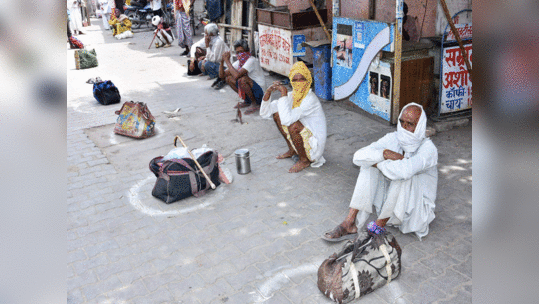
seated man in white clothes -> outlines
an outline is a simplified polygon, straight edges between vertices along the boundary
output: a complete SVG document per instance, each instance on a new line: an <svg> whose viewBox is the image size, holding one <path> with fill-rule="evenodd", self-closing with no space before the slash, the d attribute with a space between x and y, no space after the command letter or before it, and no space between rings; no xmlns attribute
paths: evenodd
<svg viewBox="0 0 539 304"><path fill-rule="evenodd" d="M309 166L316 167L320 167L326 162L322 155L324 151L326 139L326 119L320 101L311 89L312 78L310 72L303 62L297 62L292 67L289 76L293 90L289 94L286 89L280 82L276 82L270 86L264 95L260 111L260 115L264 118L273 119L287 143L289 150L276 158L280 159L289 158L295 155L299 155L299 161L295 163L289 171L291 173L299 172ZM277 100L269 101L271 93L276 90L280 91L282 97Z"/></svg>
<svg viewBox="0 0 539 304"><path fill-rule="evenodd" d="M216 23L209 23L205 28L205 32L206 30L204 41L205 39L206 54L198 58L198 65L203 74L209 76L208 79L217 78L211 86L214 87L221 82L223 83L221 87L225 85L224 79L219 77L219 66L220 66L222 57L224 53L230 51L229 47L228 47L224 41L219 35L219 29Z"/></svg>
<svg viewBox="0 0 539 304"><path fill-rule="evenodd" d="M402 233L415 233L420 239L428 234L429 223L435 218L434 212L438 178L437 167L438 154L436 148L430 139L425 136L427 118L423 108L415 103L410 103L404 107L400 114L396 132L389 133L377 141L359 150L354 154L353 163L360 167L360 171L350 205L349 214L342 223L332 230L325 233L321 238L334 242L356 238L358 227L362 227L372 211L373 205L378 215L377 220L367 224L367 230L373 233L379 233L385 230L386 223L398 227Z"/></svg>
<svg viewBox="0 0 539 304"><path fill-rule="evenodd" d="M197 75L201 73L200 69L198 69L198 62L201 58L205 58L206 54L206 43L208 39L208 30L212 25L214 23L208 23L204 28L204 37L192 45L190 49L190 58L188 61L188 75Z"/></svg>

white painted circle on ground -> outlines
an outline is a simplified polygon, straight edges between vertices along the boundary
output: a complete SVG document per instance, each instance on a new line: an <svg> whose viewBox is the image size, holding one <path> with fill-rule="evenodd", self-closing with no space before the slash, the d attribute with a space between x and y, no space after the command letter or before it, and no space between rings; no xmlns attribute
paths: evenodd
<svg viewBox="0 0 539 304"><path fill-rule="evenodd" d="M128 196L130 204L136 209L145 214L152 216L172 216L189 213L195 211L207 208L217 202L222 200L228 191L223 187L219 187L213 191L212 189L213 194L204 198L204 202L191 206L181 207L177 209L165 211L149 207L144 204L141 200L139 196L140 188L151 181L155 180L155 176L152 175L143 180L139 181L133 186L129 189Z"/></svg>

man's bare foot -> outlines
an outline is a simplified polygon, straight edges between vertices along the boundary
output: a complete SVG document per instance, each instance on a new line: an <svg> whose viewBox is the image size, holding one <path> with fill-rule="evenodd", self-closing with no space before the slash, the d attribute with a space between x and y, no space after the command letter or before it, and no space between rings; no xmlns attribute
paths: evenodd
<svg viewBox="0 0 539 304"><path fill-rule="evenodd" d="M297 154L294 150L290 150L276 157L278 159L283 159L290 158L295 155L297 155Z"/></svg>
<svg viewBox="0 0 539 304"><path fill-rule="evenodd" d="M308 161L303 161L299 160L294 166L293 165L289 171L289 173L295 173L299 172L309 166L310 166L311 162L307 160Z"/></svg>

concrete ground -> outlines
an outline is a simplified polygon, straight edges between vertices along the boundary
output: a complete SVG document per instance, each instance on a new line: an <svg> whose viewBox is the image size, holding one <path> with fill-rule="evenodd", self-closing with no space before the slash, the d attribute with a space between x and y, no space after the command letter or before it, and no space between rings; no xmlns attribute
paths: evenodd
<svg viewBox="0 0 539 304"><path fill-rule="evenodd" d="M67 279L67 303L330 303L317 288L317 270L322 261L341 248L343 243L331 244L322 240L319 235L341 222L346 215L359 170L352 162L353 152L395 129L363 114L350 111L333 101L322 102L328 123L328 138L324 155L328 162L320 168L308 168L296 174L286 172L294 163L290 160L278 160L274 157L286 150L286 144L273 123L256 115L244 115L244 125L230 121L235 118L234 104L239 100L230 88L214 91L206 77L186 77L186 58L178 56L183 50L174 43L172 48L148 49L153 34L147 31L136 32L133 39L117 40L102 29L101 20L94 20L79 38L88 48L96 48L100 66L85 70L76 70L72 50L68 50L68 106ZM403 235L394 228L389 228L403 248L401 277L361 299L360 303L471 303L472 275L472 162L471 125L435 134L432 138L439 151L439 181L435 220L430 224L430 234L421 241L412 235ZM166 154L172 148L175 135L179 135L192 149L205 144L224 155L226 167L233 171L234 181L229 185L223 185L199 198L193 197L168 205L150 195L156 177L147 168L152 157ZM156 119L157 135L139 141L112 133L120 104L100 106L92 95L92 86L85 81L96 76L112 80L120 90L123 101L145 101ZM247 147L251 152L251 174L236 175L234 150ZM162 112L181 108L174 118ZM267 76L268 83L277 76Z"/></svg>

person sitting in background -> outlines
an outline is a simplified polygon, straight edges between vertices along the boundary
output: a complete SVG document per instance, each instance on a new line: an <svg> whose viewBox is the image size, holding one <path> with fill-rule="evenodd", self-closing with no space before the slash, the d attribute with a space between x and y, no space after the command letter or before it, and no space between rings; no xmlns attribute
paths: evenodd
<svg viewBox="0 0 539 304"><path fill-rule="evenodd" d="M264 118L269 119L273 118L279 130L285 139L287 143L289 150L283 154L279 155L278 159L290 158L295 155L299 155L299 161L294 164L288 172L293 173L298 172L309 166L316 167L320 167L326 162L322 155L325 149L326 135L326 119L320 101L311 89L312 79L311 73L303 62L299 61L292 66L289 76L293 90L292 92L288 93L286 88L281 83L277 81L272 84L265 93L260 111L260 115ZM273 91L276 90L282 94L280 99L272 101L268 101Z"/></svg>
<svg viewBox="0 0 539 304"><path fill-rule="evenodd" d="M113 36L115 36L123 33L128 31L132 33L131 30L132 23L131 22L126 15L120 13L119 9L114 9L114 13L108 23L112 26L113 30Z"/></svg>
<svg viewBox="0 0 539 304"><path fill-rule="evenodd" d="M245 40L239 40L234 43L234 49L238 59L232 64L230 60L231 56L230 52L224 52L219 69L219 77L224 80L234 91L238 93L243 102L237 104L234 108L240 108L249 107L244 114L251 114L259 110L266 85L264 74L258 60L249 54L249 46ZM226 62L227 69L224 68ZM220 90L220 87L215 88Z"/></svg>
<svg viewBox="0 0 539 304"><path fill-rule="evenodd" d="M192 45L190 51L190 58L188 61L188 75L197 75L201 73L200 69L198 67L198 62L202 57L206 55L206 37L208 34L208 27L211 23L204 26L204 37Z"/></svg>
<svg viewBox="0 0 539 304"><path fill-rule="evenodd" d="M170 47L174 39L172 35L172 32L170 27L169 24L161 20L162 19L158 16L154 16L152 19L152 24L158 28L153 32L158 40L159 41L155 43L156 47L156 48L163 47Z"/></svg>
<svg viewBox="0 0 539 304"><path fill-rule="evenodd" d="M219 89L226 84L224 81L224 79L219 77L219 69L223 54L230 51L228 47L223 40L219 35L219 30L218 26L214 23L210 23L205 27L205 31L207 28L207 34L205 36L206 55L200 56L198 59L198 65L203 74L209 76L208 80L209 79L217 78L211 86L215 88L216 84Z"/></svg>

